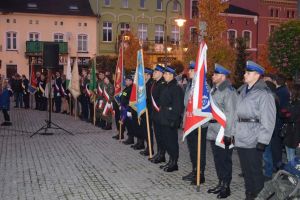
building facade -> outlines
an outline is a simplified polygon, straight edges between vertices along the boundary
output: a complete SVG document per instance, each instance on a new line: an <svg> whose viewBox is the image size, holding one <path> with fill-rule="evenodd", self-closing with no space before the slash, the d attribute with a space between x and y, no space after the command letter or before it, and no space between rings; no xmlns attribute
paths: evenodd
<svg viewBox="0 0 300 200"><path fill-rule="evenodd" d="M0 3L0 59L1 63L0 68L0 73L8 77L16 73L29 75L32 66L37 71L41 71L43 67L43 46L45 42L55 42L59 44L59 70L66 72L67 57L70 56L72 58L78 57L80 67L87 66L89 60L96 55L96 35L97 19L87 1L63 0L24 1L22 0L13 0Z"/></svg>
<svg viewBox="0 0 300 200"><path fill-rule="evenodd" d="M117 55L118 51L118 46L120 43L121 35L129 31L143 41L145 52L150 55L150 59L152 63L161 62L164 57L164 41L166 40L165 35L165 19L167 13L167 21L166 21L168 45L178 44L181 38L183 32L176 24L174 20L179 17L181 11L184 12L184 0L179 0L179 4L174 0L165 1L167 0L90 0L93 9L95 13L99 13L100 19L98 25L98 38L99 36L98 51L98 55ZM171 51L169 57L176 59L176 57Z"/></svg>
<svg viewBox="0 0 300 200"><path fill-rule="evenodd" d="M222 37L231 45L235 45L232 41L238 37L244 37L247 42L247 50L250 54L250 58L254 60L258 59L259 55L267 44L268 39L272 31L278 27L280 23L297 18L298 15L297 10L297 0L253 0L249 1L241 0L229 0L229 8L223 13L220 14L226 18L227 26L227 32L222 33ZM188 20L185 31L191 41L196 37L194 29L200 26L194 22L199 14L198 7L198 3L201 3L201 0L185 0L185 15Z"/></svg>

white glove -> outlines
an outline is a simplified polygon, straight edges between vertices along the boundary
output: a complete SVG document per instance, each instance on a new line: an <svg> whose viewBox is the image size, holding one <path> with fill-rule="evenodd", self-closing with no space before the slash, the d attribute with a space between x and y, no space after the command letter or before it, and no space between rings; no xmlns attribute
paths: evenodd
<svg viewBox="0 0 300 200"><path fill-rule="evenodd" d="M127 112L127 117L132 117L132 116L131 112Z"/></svg>

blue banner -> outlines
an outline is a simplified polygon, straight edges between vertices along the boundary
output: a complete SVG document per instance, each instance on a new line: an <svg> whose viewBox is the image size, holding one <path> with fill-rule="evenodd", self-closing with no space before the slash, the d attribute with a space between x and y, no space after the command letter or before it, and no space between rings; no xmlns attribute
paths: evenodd
<svg viewBox="0 0 300 200"><path fill-rule="evenodd" d="M146 108L146 90L144 76L144 66L143 55L143 51L141 50L140 49L137 53L137 71L136 69L137 77L137 101L136 106L138 118L145 112Z"/></svg>

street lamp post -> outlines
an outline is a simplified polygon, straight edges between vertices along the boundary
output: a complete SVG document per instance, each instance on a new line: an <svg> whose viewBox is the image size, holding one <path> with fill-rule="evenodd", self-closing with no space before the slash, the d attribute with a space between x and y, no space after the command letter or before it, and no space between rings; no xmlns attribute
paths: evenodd
<svg viewBox="0 0 300 200"><path fill-rule="evenodd" d="M182 4L177 0L168 0L167 5L166 3L165 15L164 32L164 45L165 61L165 65L166 67L168 63L167 58L168 54L167 47L167 23L168 11L168 7L170 2L175 1L180 7L178 20L177 18L175 21L179 27L183 26L186 21L185 19L181 18L182 14Z"/></svg>

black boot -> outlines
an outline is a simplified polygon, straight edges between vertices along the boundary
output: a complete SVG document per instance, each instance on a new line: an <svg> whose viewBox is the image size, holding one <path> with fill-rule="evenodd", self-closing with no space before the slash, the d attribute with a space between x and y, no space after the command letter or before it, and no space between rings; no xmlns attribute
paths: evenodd
<svg viewBox="0 0 300 200"><path fill-rule="evenodd" d="M165 172L170 172L177 171L178 170L177 159L171 158L171 163L163 169Z"/></svg>
<svg viewBox="0 0 300 200"><path fill-rule="evenodd" d="M147 159L150 160L148 161L154 162L155 158L156 160L159 155L160 157L161 151L159 148L157 152L152 158Z"/></svg>
<svg viewBox="0 0 300 200"><path fill-rule="evenodd" d="M218 186L217 184L215 187L208 189L208 191L206 192L210 193L217 194L221 191L222 185L222 181L219 180Z"/></svg>
<svg viewBox="0 0 300 200"><path fill-rule="evenodd" d="M135 150L140 150L145 148L144 144L144 140L142 139L137 139L137 145L134 147L132 148Z"/></svg>
<svg viewBox="0 0 300 200"><path fill-rule="evenodd" d="M141 151L140 152L141 155L145 156L149 156L149 150L148 146L145 150ZM154 154L153 147L152 149L152 156Z"/></svg>
<svg viewBox="0 0 300 200"><path fill-rule="evenodd" d="M164 164L165 165L160 165L159 168L162 169L166 168L167 167L171 164L172 161L170 157L168 163Z"/></svg>
<svg viewBox="0 0 300 200"><path fill-rule="evenodd" d="M217 196L218 199L223 199L228 197L228 195L229 197L231 193L230 188L230 184L226 183L223 183L223 185L221 189L221 190Z"/></svg>
<svg viewBox="0 0 300 200"><path fill-rule="evenodd" d="M102 128L105 130L112 130L112 123L108 123L108 121L105 126Z"/></svg>
<svg viewBox="0 0 300 200"><path fill-rule="evenodd" d="M165 156L165 151L163 150L161 150L159 156L155 159L152 161L150 161L156 164L163 162L165 162L166 161Z"/></svg>
<svg viewBox="0 0 300 200"><path fill-rule="evenodd" d="M193 168L192 172L191 172L185 176L182 177L182 180L187 181L191 181L195 179L196 174L196 170L194 169Z"/></svg>
<svg viewBox="0 0 300 200"><path fill-rule="evenodd" d="M201 172L200 175L200 184L201 184L205 183L205 179L204 172ZM191 181L191 185L197 185L197 172L195 172L195 176L193 180Z"/></svg>
<svg viewBox="0 0 300 200"><path fill-rule="evenodd" d="M255 199L257 196L258 195L250 192L246 192L246 199L244 200L255 200Z"/></svg>
<svg viewBox="0 0 300 200"><path fill-rule="evenodd" d="M127 140L123 141L122 143L126 145L134 144L134 137L129 135L128 136Z"/></svg>

